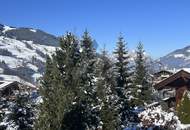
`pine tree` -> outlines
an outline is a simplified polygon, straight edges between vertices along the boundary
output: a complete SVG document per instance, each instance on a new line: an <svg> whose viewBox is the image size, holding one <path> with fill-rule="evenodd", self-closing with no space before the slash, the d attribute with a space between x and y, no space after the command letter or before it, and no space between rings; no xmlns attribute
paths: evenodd
<svg viewBox="0 0 190 130"><path fill-rule="evenodd" d="M183 124L190 124L190 110L189 112L190 101L189 92L185 92L184 95L184 96L181 101L177 106L177 114L180 120Z"/></svg>
<svg viewBox="0 0 190 130"><path fill-rule="evenodd" d="M53 99L52 93L53 89L52 82L53 75L52 73L53 69L53 65L52 61L48 56L46 63L46 72L43 78L42 85L40 88L40 95L41 95L43 100L43 104L40 105L40 114L37 121L35 125L35 129L41 130L44 129L52 130L49 128L51 124L51 118L53 118L53 116L54 115L50 114L50 110L51 112L53 108L52 104L54 103L50 103ZM47 126L45 125L46 123L47 125Z"/></svg>
<svg viewBox="0 0 190 130"><path fill-rule="evenodd" d="M46 72L43 78L42 85L40 91L42 96L43 102L40 108L40 115L36 124L36 129L42 129L51 130L55 129L60 130L75 130L94 129L98 127L98 111L96 93L96 83L95 70L96 54L94 49L92 40L87 31L86 30L81 41L81 45L79 48L79 43L77 38L73 35L71 33L67 33L65 37L61 38L60 48L56 50L56 54L50 58L47 59Z"/></svg>
<svg viewBox="0 0 190 130"><path fill-rule="evenodd" d="M109 104L111 103L108 102L104 102L103 106L102 106L100 115L102 124L101 123L102 127L102 130L116 130L117 128L117 120L116 116L117 114L113 107L115 106Z"/></svg>
<svg viewBox="0 0 190 130"><path fill-rule="evenodd" d="M96 53L94 48L93 47L93 43L92 39L89 35L87 31L85 31L82 37L81 44L81 48L80 69L81 69L80 74L81 77L79 78L81 79L80 84L80 91L82 91L83 98L82 103L85 107L86 111L86 117L88 117L88 121L87 123L89 128L97 128L98 126L98 118L97 113L99 108L97 107L98 103L98 101L96 97L96 88L97 90L96 83L95 68L96 57Z"/></svg>
<svg viewBox="0 0 190 130"><path fill-rule="evenodd" d="M117 123L117 110L115 106L116 104L115 92L114 89L115 83L112 69L113 65L107 56L107 51L106 53L105 47L100 56L100 58L97 67L98 74L97 83L97 96L99 99L99 103L101 107L100 114L100 121L101 119L100 126L101 126L103 130L114 130L118 127L116 127Z"/></svg>
<svg viewBox="0 0 190 130"><path fill-rule="evenodd" d="M119 98L118 104L119 108L119 112L121 119L120 117L121 122L120 126L124 127L125 126L128 124L129 113L129 109L130 107L127 100L128 99L127 94L128 93L130 93L131 82L132 82L130 78L130 71L129 60L129 56L128 52L126 48L126 45L122 36L121 36L118 38L117 47L114 53L116 56L117 61L116 61L115 65L116 79L117 86L116 87L117 94Z"/></svg>
<svg viewBox="0 0 190 130"><path fill-rule="evenodd" d="M143 48L143 44L140 42L137 47L136 54L135 64L134 77L134 87L133 94L135 98L133 104L137 106L143 106L145 102L146 103L148 103L149 102L151 97L150 94L151 94L150 91L150 85L148 81L148 72L146 64L146 58L144 54L145 52Z"/></svg>
<svg viewBox="0 0 190 130"><path fill-rule="evenodd" d="M95 75L95 68L96 56L95 51L93 47L93 43L92 40L87 31L85 31L81 41L81 58L80 62L82 70L81 71L82 75L81 79L82 77L82 85L84 85L83 89L87 90L85 91L89 96L91 95L92 97L94 93L93 91L95 88L95 81L94 83Z"/></svg>
<svg viewBox="0 0 190 130"><path fill-rule="evenodd" d="M96 55L95 51L93 47L93 43L91 38L86 31L83 36L81 42L81 46L79 49L79 43L75 36L68 32L65 37L61 38L60 49L57 49L56 53L52 59L47 59L47 66L45 75L42 83L41 92L42 97L44 101L41 106L40 114L39 119L36 126L37 129L45 129L50 130L55 129L60 130L76 130L93 129L97 128L98 122L98 111L96 93L96 85L95 69Z"/></svg>
<svg viewBox="0 0 190 130"><path fill-rule="evenodd" d="M64 88L62 81L60 77L60 73L57 67L56 61L49 58L47 60L46 72L43 78L42 85L40 89L40 95L42 96L43 102L44 103L40 104L40 114L36 123L35 128L38 130L44 130L42 129L51 130L55 129L59 130L60 129L62 125L62 121L64 116L64 113L66 110L67 103L68 99L66 99L68 94ZM62 107L64 106L65 108Z"/></svg>
<svg viewBox="0 0 190 130"><path fill-rule="evenodd" d="M117 80L117 92L119 97L125 97L125 91L127 88L129 84L130 82L131 84L130 77L130 73L129 60L129 56L128 52L126 48L126 45L122 36L121 36L118 38L117 47L114 53L116 56L117 61L116 61L115 65L115 69L117 74L116 82Z"/></svg>
<svg viewBox="0 0 190 130"><path fill-rule="evenodd" d="M83 70L83 66L81 64L81 54L79 50L79 43L77 39L71 34L70 33L66 39L63 39L63 41L61 45L62 51L57 54L57 58L59 65L60 70L64 72L62 76L63 76L64 80L64 84L69 90L73 92L75 98L74 99L70 104L72 104L68 111L68 112L65 113L63 121L63 125L61 129L66 130L82 130L87 129L87 128L89 125L90 124L88 110L87 112L86 107L83 102L86 102L86 98L85 100L83 90L84 87L82 83L81 85L81 76L84 74L80 71ZM66 58L64 58L63 53L66 52ZM65 64L63 65L62 61L64 61ZM70 43L69 45L67 44Z"/></svg>
<svg viewBox="0 0 190 130"><path fill-rule="evenodd" d="M65 116L72 111L72 105L75 100L77 93L78 88L77 87L78 80L77 79L78 75L75 73L78 69L74 68L77 66L77 59L79 56L79 50L77 50L77 44L78 44L76 39L71 33L67 33L65 37L61 38L61 49L57 49L56 54L57 55L52 56L52 59L49 58L47 59L46 72L43 78L42 85L41 89L40 90L42 96L43 102L41 106L40 107L40 115L36 124L36 129L42 130L43 129L51 130L58 129L56 130L63 129L67 129L68 122L65 120Z"/></svg>

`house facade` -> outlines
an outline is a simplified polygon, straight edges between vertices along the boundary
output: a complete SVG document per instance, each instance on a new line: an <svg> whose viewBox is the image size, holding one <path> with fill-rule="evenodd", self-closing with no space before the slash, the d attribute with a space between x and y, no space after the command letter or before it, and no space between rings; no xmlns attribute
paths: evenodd
<svg viewBox="0 0 190 130"><path fill-rule="evenodd" d="M182 70L181 70L176 73L171 75L164 79L158 82L154 85L154 88L159 92L160 96L163 100L165 99L168 104L169 107L172 107L171 103L172 104L175 106L180 102L183 96L185 91L189 91L190 89L190 73L186 71Z"/></svg>

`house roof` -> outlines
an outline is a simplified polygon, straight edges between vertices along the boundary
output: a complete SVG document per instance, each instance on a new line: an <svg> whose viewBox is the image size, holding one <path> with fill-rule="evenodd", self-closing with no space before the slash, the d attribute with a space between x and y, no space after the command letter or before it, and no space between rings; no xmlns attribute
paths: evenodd
<svg viewBox="0 0 190 130"><path fill-rule="evenodd" d="M159 75L163 73L166 73L172 75L173 73L173 72L166 70L163 70L159 71L153 74L155 75Z"/></svg>
<svg viewBox="0 0 190 130"><path fill-rule="evenodd" d="M2 80L4 81L0 81L0 91L2 91L9 87L15 86L16 84L16 86L20 85L24 85L24 88L27 89L34 89L32 90L39 89L32 84L27 82L20 83L22 82L14 81L10 81Z"/></svg>
<svg viewBox="0 0 190 130"><path fill-rule="evenodd" d="M0 81L0 90L3 90L8 87L12 85L14 85L18 83L19 82L13 81Z"/></svg>
<svg viewBox="0 0 190 130"><path fill-rule="evenodd" d="M190 82L190 73L186 71L182 70L178 71L178 72L163 80L155 85L154 84L155 89L162 90L160 89L175 87L173 88L178 87L189 84Z"/></svg>

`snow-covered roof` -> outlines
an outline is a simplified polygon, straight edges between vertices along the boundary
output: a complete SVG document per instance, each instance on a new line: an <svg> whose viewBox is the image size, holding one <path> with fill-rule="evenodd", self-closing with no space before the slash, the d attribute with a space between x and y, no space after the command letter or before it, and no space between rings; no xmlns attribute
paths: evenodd
<svg viewBox="0 0 190 130"><path fill-rule="evenodd" d="M28 86L32 88L36 89L36 86L31 83L27 82L19 77L18 76L14 76L10 75L0 74L0 77L3 77L3 80L1 81L0 79L0 82L15 82Z"/></svg>
<svg viewBox="0 0 190 130"><path fill-rule="evenodd" d="M28 82L23 82L19 81L21 82L15 80L9 81L11 80L2 80L4 81L0 81L0 91L5 89L6 88L11 86L14 85L22 84L32 89L36 89L38 88L34 85Z"/></svg>
<svg viewBox="0 0 190 130"><path fill-rule="evenodd" d="M8 86L9 86L16 83L16 81L0 81L0 90L2 90Z"/></svg>
<svg viewBox="0 0 190 130"><path fill-rule="evenodd" d="M155 88L159 90L165 88L169 86L171 87L175 85L173 84L172 86L168 85L170 84L181 78L185 81L181 81L184 82L186 81L184 80L190 80L190 73L182 69L183 70L181 70L167 78L158 83L154 85Z"/></svg>

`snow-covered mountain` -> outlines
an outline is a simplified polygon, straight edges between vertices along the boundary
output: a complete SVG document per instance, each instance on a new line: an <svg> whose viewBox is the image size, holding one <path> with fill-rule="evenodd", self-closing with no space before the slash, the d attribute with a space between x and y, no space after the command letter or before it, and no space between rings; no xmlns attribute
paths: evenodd
<svg viewBox="0 0 190 130"><path fill-rule="evenodd" d="M158 64L163 67L164 66L165 68L172 69L190 68L190 46L188 46L181 49L178 49L170 53L165 56L160 58L157 60L156 61L157 66Z"/></svg>
<svg viewBox="0 0 190 130"><path fill-rule="evenodd" d="M53 46L58 46L59 44L59 39L55 36L47 33L43 31L38 29L28 28L20 27L18 28L4 25L0 24L0 34L1 36L5 36L9 38L16 39L20 41L24 40L27 41L33 41L33 44L50 45Z"/></svg>
<svg viewBox="0 0 190 130"><path fill-rule="evenodd" d="M31 83L35 83L38 78L44 73L46 56L51 54L56 51L55 50L59 43L59 42L58 38L50 34L43 32L43 31L30 28L18 28L2 25L0 25L0 80L6 79L11 80L17 80L21 78L22 79Z"/></svg>

